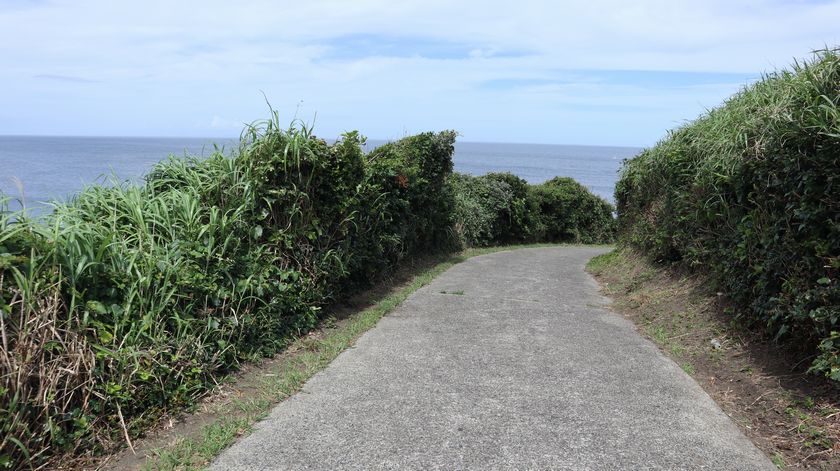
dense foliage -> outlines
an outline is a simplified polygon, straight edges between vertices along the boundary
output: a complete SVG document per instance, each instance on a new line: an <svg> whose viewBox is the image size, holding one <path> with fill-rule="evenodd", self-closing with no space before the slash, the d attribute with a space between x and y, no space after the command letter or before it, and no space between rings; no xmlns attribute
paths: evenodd
<svg viewBox="0 0 840 471"><path fill-rule="evenodd" d="M239 148L229 155L218 152L206 159L171 158L155 166L142 185L91 186L38 222L0 211L0 467L16 467L28 462L35 468L66 452L102 449L114 440L137 435L166 410L188 405L212 388L216 380L244 360L272 354L319 322L319 309L395 267L405 256L458 249L460 245L539 240L538 231L552 234L552 240L592 240L554 215L535 219L528 207L533 188L509 174L479 178L452 176L453 132L425 133L384 145L365 155L362 138L353 131L334 144L314 137L304 125L280 128L276 115L245 130ZM578 198L557 190L558 197L541 197L534 206L571 214ZM458 238L453 227L465 227L473 213L493 213L466 237ZM495 182L490 196L483 188L467 195L452 191L466 181ZM481 200L465 211L464 201Z"/></svg>
<svg viewBox="0 0 840 471"><path fill-rule="evenodd" d="M593 194L581 184L568 177L557 177L542 184L530 185L519 177L508 173L492 173L477 177L455 173L452 178L455 201L455 231L463 245L473 246L534 242L602 243L612 241L614 234L613 208L609 203Z"/></svg>
<svg viewBox="0 0 840 471"><path fill-rule="evenodd" d="M818 354L811 369L840 381L840 185L840 58L836 51L822 51L812 62L796 65L793 70L771 74L729 99L723 106L670 133L666 139L625 163L616 191L621 238L658 259L678 262L712 274L722 289L744 308L749 318L766 326L777 339L794 338Z"/></svg>

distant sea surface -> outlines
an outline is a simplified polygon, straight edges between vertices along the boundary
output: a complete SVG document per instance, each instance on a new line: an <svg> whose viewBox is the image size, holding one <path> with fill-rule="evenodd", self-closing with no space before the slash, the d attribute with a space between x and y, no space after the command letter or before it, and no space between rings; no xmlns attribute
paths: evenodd
<svg viewBox="0 0 840 471"><path fill-rule="evenodd" d="M17 201L22 199L28 207L40 212L45 210L44 202L65 199L90 184L107 182L112 176L120 180L138 181L159 161L171 155L209 156L214 150L214 143L224 148L226 153L237 147L237 141L222 139L177 138L75 137L0 136L0 191L13 199L11 210L20 208ZM614 187L622 160L636 155L641 149L629 147L613 147L525 144L457 142L454 157L455 171L476 175L492 172L511 172L532 183L539 183L557 176L566 176L574 178L605 199L612 202ZM367 149L372 149L386 141L368 140Z"/></svg>

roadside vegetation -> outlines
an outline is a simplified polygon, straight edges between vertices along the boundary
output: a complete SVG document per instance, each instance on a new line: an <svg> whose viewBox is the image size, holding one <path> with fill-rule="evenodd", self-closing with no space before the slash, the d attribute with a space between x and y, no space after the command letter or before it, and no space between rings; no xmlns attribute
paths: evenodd
<svg viewBox="0 0 840 471"><path fill-rule="evenodd" d="M601 281L604 292L615 300L613 308L635 322L639 330L662 348L686 373L694 377L780 469L840 469L840 259L840 57L837 50L825 50L789 69L768 74L699 118L670 132L661 142L625 162L616 186L618 250L591 260L587 268Z"/></svg>
<svg viewBox="0 0 840 471"><path fill-rule="evenodd" d="M454 132L428 133L408 137L364 153L362 136L352 131L333 144L318 138L301 122L285 128L274 111L271 118L246 128L238 148L228 155L218 151L207 159L171 158L155 166L141 185L91 186L40 219L0 211L0 468L44 468L62 456L108 452L121 442L128 445L166 413L190 407L244 363L281 352L324 320L323 309L392 272L407 260L420 255L456 253L465 247L528 242L601 242L613 237L612 207L569 179L558 179L532 186L511 175L472 177L452 174Z"/></svg>
<svg viewBox="0 0 840 471"><path fill-rule="evenodd" d="M135 443L136 453L124 450L98 463L105 470L153 470L157 471L202 469L226 448L251 431L253 424L264 417L274 405L300 390L311 376L324 368L343 351L352 346L356 339L413 293L453 266L474 256L521 248L557 246L553 244L528 244L524 245L469 248L454 254L441 254L407 260L394 272L370 289L354 295L345 302L324 308L325 316L319 327L296 339L281 353L263 361L251 363L227 378L213 393L199 402L191 413L162 418L159 423L143 440ZM451 291L444 294L464 295L464 291Z"/></svg>
<svg viewBox="0 0 840 471"><path fill-rule="evenodd" d="M505 244L551 242L602 243L613 241L615 225L612 215L613 206L593 194L581 184L568 177L557 177L539 185L530 185L522 179L509 173L491 173L478 177L455 173L451 179L455 203L454 214L454 228L459 244L466 246L485 246Z"/></svg>
<svg viewBox="0 0 840 471"><path fill-rule="evenodd" d="M762 330L777 341L798 346L811 372L840 382L840 57L835 49L816 53L811 61L794 65L792 69L772 73L728 99L722 106L669 133L661 142L625 163L616 190L620 241L655 260L707 275L717 290L732 300L731 317Z"/></svg>
<svg viewBox="0 0 840 471"><path fill-rule="evenodd" d="M603 292L613 300L611 308L635 323L638 331L652 341L688 374L694 378L753 442L780 468L794 470L840 470L840 384L821 375L807 373L807 361L794 346L781 347L763 333L761 328L733 315L733 302L709 284L707 276L678 265L664 266L627 246L591 259L587 267L603 286Z"/></svg>

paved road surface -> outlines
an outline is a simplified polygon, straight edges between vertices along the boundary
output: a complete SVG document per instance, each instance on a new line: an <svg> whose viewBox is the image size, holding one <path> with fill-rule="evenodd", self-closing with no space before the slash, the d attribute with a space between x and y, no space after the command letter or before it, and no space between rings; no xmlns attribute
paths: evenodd
<svg viewBox="0 0 840 471"><path fill-rule="evenodd" d="M772 470L776 469L687 374L634 331L631 323L604 308L606 301L583 268L587 260L605 249L564 247L516 250L478 257L459 264L417 292L308 383L301 392L276 407L267 419L257 425L255 432L222 454L212 465L213 470L470 469L552 469Z"/></svg>

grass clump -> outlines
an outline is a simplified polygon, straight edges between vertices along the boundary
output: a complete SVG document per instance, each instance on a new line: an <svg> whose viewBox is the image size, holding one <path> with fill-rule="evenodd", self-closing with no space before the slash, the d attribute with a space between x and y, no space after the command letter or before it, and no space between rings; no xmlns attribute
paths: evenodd
<svg viewBox="0 0 840 471"><path fill-rule="evenodd" d="M818 52L812 60L769 75L730 98L724 105L672 132L661 142L625 163L616 190L621 239L658 260L676 263L706 272L745 312L745 320L763 325L775 339L792 339L813 353L812 371L840 381L840 236L840 72L840 57L835 49Z"/></svg>

